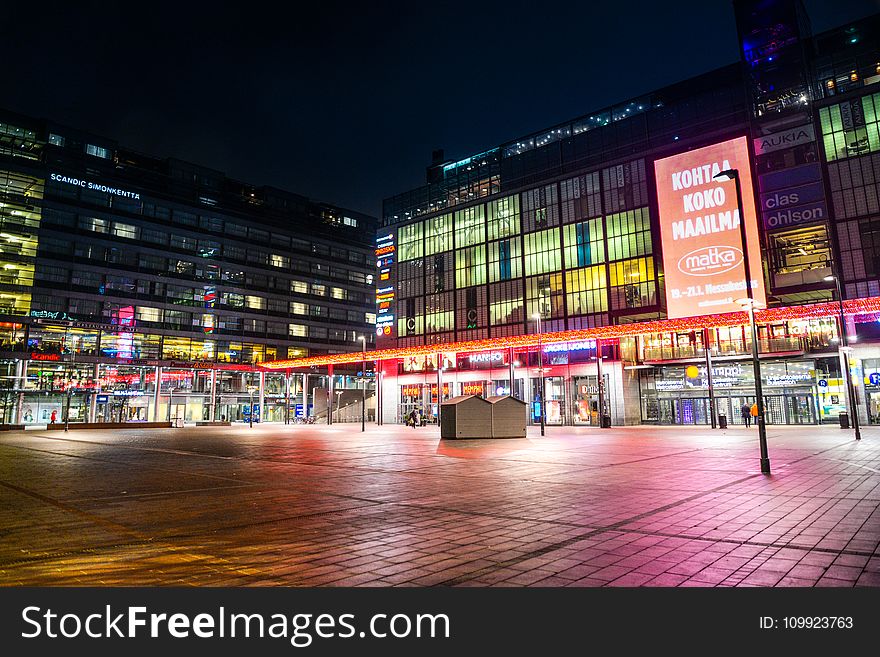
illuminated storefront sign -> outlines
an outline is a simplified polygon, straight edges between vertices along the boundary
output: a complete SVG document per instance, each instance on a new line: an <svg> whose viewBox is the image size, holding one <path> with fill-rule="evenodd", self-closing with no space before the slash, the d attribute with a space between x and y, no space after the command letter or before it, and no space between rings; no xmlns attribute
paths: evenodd
<svg viewBox="0 0 880 657"><path fill-rule="evenodd" d="M585 340L576 342L549 344L544 346L544 352L546 353L567 352L585 350L592 350L596 348L596 340Z"/></svg>
<svg viewBox="0 0 880 657"><path fill-rule="evenodd" d="M472 354L467 357L470 364L489 363L502 363L504 359L504 354L500 352L489 352L485 353Z"/></svg>
<svg viewBox="0 0 880 657"><path fill-rule="evenodd" d="M30 359L36 361L50 361L55 362L61 360L61 356L58 354L50 354L30 353Z"/></svg>
<svg viewBox="0 0 880 657"><path fill-rule="evenodd" d="M126 198L140 200L140 194L135 192L120 189L78 178L65 176L57 173L52 173L49 180L78 187L112 194Z"/></svg>
<svg viewBox="0 0 880 657"><path fill-rule="evenodd" d="M482 396L484 392L484 382L468 382L462 384L462 395L477 395Z"/></svg>
<svg viewBox="0 0 880 657"><path fill-rule="evenodd" d="M784 149L815 141L815 133L812 123L773 134L753 139L755 154L760 155L782 149Z"/></svg>
<svg viewBox="0 0 880 657"><path fill-rule="evenodd" d="M672 319L700 315L741 311L741 307L737 300L746 297L743 251L740 234L740 220L733 181L716 181L713 177L723 170L736 169L740 178L754 299L762 303L766 302L747 140L741 137L656 161L655 167L667 296L668 317Z"/></svg>
<svg viewBox="0 0 880 657"><path fill-rule="evenodd" d="M394 279L392 268L395 250L395 237L393 232L377 236L375 253L377 270L379 270L377 280L382 287L377 288L376 293L377 314L376 325L376 335L380 338L392 338L394 334L395 315L392 310L395 297L395 287L391 284Z"/></svg>
<svg viewBox="0 0 880 657"><path fill-rule="evenodd" d="M77 321L77 318L62 311L54 312L56 311L35 310L31 310L29 314L31 317L45 319L51 319L61 321Z"/></svg>

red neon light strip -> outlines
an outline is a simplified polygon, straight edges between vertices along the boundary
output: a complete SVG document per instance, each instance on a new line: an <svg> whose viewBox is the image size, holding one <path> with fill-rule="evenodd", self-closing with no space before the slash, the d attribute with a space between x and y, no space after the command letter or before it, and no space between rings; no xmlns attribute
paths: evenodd
<svg viewBox="0 0 880 657"><path fill-rule="evenodd" d="M543 344L598 339L608 339L647 334L741 325L748 323L748 314L744 311L730 313L599 327L587 329L544 333L541 337ZM371 361L397 359L412 356L435 354L439 352L462 352L537 346L538 340L533 334L525 335L381 350L367 352L367 359ZM839 303L835 301L807 305L766 309L756 312L756 322L763 323L839 316ZM362 351L262 363L261 367L270 370L335 364L362 363ZM880 297L871 297L843 301L844 315L871 315L880 316Z"/></svg>

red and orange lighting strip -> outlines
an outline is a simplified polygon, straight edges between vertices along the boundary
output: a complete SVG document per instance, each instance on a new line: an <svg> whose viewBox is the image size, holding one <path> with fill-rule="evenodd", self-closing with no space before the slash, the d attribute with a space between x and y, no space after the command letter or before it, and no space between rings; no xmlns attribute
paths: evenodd
<svg viewBox="0 0 880 657"><path fill-rule="evenodd" d="M746 310L738 312L605 326L586 329L542 333L541 340L542 344L628 337L649 334L743 325L749 322ZM366 359L372 361L398 359L412 356L436 354L440 352L472 352L537 346L538 338L531 334L459 342L370 351L366 352ZM800 306L780 307L756 311L756 323L766 323L791 320L839 317L839 303L835 301ZM261 367L270 370L363 362L363 351L326 355L262 363ZM864 315L880 318L880 297L871 297L843 301L844 315Z"/></svg>

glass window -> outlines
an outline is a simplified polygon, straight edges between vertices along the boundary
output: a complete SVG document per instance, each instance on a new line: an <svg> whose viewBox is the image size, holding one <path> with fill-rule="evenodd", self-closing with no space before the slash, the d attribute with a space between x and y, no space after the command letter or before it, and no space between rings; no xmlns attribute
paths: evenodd
<svg viewBox="0 0 880 657"><path fill-rule="evenodd" d="M521 324L524 320L522 285L521 281L494 284L490 286L490 321L492 325Z"/></svg>
<svg viewBox="0 0 880 657"><path fill-rule="evenodd" d="M561 273L536 276L526 279L526 317L532 317L538 313L544 318L559 318L564 316L563 293L563 278Z"/></svg>
<svg viewBox="0 0 880 657"><path fill-rule="evenodd" d="M636 259L614 262L609 265L609 278L612 309L620 309L650 306L656 304L656 288L653 258L636 258Z"/></svg>
<svg viewBox="0 0 880 657"><path fill-rule="evenodd" d="M162 271L166 270L167 264L167 259L163 257L142 253L138 257L138 267L143 271Z"/></svg>
<svg viewBox="0 0 880 657"><path fill-rule="evenodd" d="M286 314L288 311L288 303L285 299L269 298L267 301L267 307L270 312L281 313Z"/></svg>
<svg viewBox="0 0 880 657"><path fill-rule="evenodd" d="M486 265L485 244L480 245L467 248L456 248L456 285L458 288L467 287L473 285L480 285L486 283Z"/></svg>
<svg viewBox="0 0 880 657"><path fill-rule="evenodd" d="M270 266L277 267L287 269L290 265L290 257L277 254L270 254Z"/></svg>
<svg viewBox="0 0 880 657"><path fill-rule="evenodd" d="M524 232L559 225L558 195L556 185L548 185L522 193L522 207Z"/></svg>
<svg viewBox="0 0 880 657"><path fill-rule="evenodd" d="M452 292L428 295L425 299L425 329L427 333L437 333L451 331L454 329L454 297Z"/></svg>
<svg viewBox="0 0 880 657"><path fill-rule="evenodd" d="M128 239L139 239L139 235L140 231L139 227L129 224L118 222L113 222L113 229L112 234L115 236Z"/></svg>
<svg viewBox="0 0 880 657"><path fill-rule="evenodd" d="M880 151L880 92L857 98L818 110L825 153L827 162Z"/></svg>
<svg viewBox="0 0 880 657"><path fill-rule="evenodd" d="M295 337L307 337L308 333L308 326L300 324L296 324L290 323L288 329L288 335Z"/></svg>
<svg viewBox="0 0 880 657"><path fill-rule="evenodd" d="M225 233L231 235L241 237L247 237L247 227L228 221L225 224Z"/></svg>
<svg viewBox="0 0 880 657"><path fill-rule="evenodd" d="M648 207L612 214L606 218L606 224L608 236L608 260L626 259L648 254L652 252L652 243Z"/></svg>
<svg viewBox="0 0 880 657"><path fill-rule="evenodd" d="M527 276L555 271L561 269L561 250L559 240L559 227L524 235L525 249L525 272Z"/></svg>
<svg viewBox="0 0 880 657"><path fill-rule="evenodd" d="M108 149L91 144L85 144L85 152L89 155L106 159L109 159L111 155Z"/></svg>
<svg viewBox="0 0 880 657"><path fill-rule="evenodd" d="M455 212L455 243L456 249L473 245L482 244L486 241L485 232L485 217L483 204L460 210Z"/></svg>
<svg viewBox="0 0 880 657"><path fill-rule="evenodd" d="M197 238L182 235L172 234L170 243L171 247L184 250L193 251L197 251Z"/></svg>
<svg viewBox="0 0 880 657"><path fill-rule="evenodd" d="M452 214L443 214L426 220L424 223L425 239L425 255L431 255L452 249Z"/></svg>
<svg viewBox="0 0 880 657"><path fill-rule="evenodd" d="M518 235L514 237L493 242L488 245L489 251L489 282L496 282L519 278L522 272L522 262L521 239Z"/></svg>
<svg viewBox="0 0 880 657"><path fill-rule="evenodd" d="M423 224L420 222L405 226L401 226L398 230L398 246L399 260L402 261L412 260L423 256Z"/></svg>
<svg viewBox="0 0 880 657"><path fill-rule="evenodd" d="M568 314L572 316L603 312L607 310L607 283L605 265L570 270L566 272L567 302Z"/></svg>
<svg viewBox="0 0 880 657"><path fill-rule="evenodd" d="M93 217L81 216L80 215L78 224L80 229L101 233L109 233L110 225L110 220Z"/></svg>
<svg viewBox="0 0 880 657"><path fill-rule="evenodd" d="M601 192L599 172L594 172L564 181L560 184L562 204L562 223L569 223L599 216L601 212Z"/></svg>
<svg viewBox="0 0 880 657"><path fill-rule="evenodd" d="M648 199L645 164L643 159L633 161L607 168L602 171L605 202L605 213L612 213L648 205Z"/></svg>
<svg viewBox="0 0 880 657"><path fill-rule="evenodd" d="M604 262L603 220L599 218L574 224L569 224L564 227L565 250L565 259L566 267L570 269L582 267Z"/></svg>
<svg viewBox="0 0 880 657"><path fill-rule="evenodd" d="M142 306L138 306L136 310L136 320L141 321L154 322L158 323L163 321L163 313L162 309Z"/></svg>
<svg viewBox="0 0 880 657"><path fill-rule="evenodd" d="M269 241L269 232L265 230L257 228L252 227L248 229L248 233L249 237L252 241L267 242Z"/></svg>
<svg viewBox="0 0 880 657"><path fill-rule="evenodd" d="M295 293L302 294L308 294L309 288L308 284L304 281L295 280L291 280L290 285L290 290Z"/></svg>
<svg viewBox="0 0 880 657"><path fill-rule="evenodd" d="M205 230L215 232L223 232L223 226L224 228L223 220L220 218L209 216L203 216L205 215L199 217L199 226Z"/></svg>
<svg viewBox="0 0 880 657"><path fill-rule="evenodd" d="M174 209L173 214L173 221L182 225L191 226L198 226L198 218L194 213L182 210Z"/></svg>
<svg viewBox="0 0 880 657"><path fill-rule="evenodd" d="M269 262L269 253L258 249L247 249L247 258L249 262L265 265Z"/></svg>
<svg viewBox="0 0 880 657"><path fill-rule="evenodd" d="M289 313L297 315L308 315L308 304L303 303L299 302L289 302Z"/></svg>
<svg viewBox="0 0 880 657"><path fill-rule="evenodd" d="M266 299L262 297L253 295L246 295L246 307L253 309L266 310Z"/></svg>
<svg viewBox="0 0 880 657"><path fill-rule="evenodd" d="M145 242L163 245L168 245L170 236L166 231L149 228L145 228L141 230L141 239Z"/></svg>
<svg viewBox="0 0 880 657"><path fill-rule="evenodd" d="M506 237L517 236L520 232L520 207L518 194L489 202L487 222L489 240L494 240Z"/></svg>

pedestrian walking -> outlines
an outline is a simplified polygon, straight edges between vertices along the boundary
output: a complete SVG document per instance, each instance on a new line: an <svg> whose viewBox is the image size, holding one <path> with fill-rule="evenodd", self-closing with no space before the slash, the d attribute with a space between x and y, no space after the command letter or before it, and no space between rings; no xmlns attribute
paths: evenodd
<svg viewBox="0 0 880 657"><path fill-rule="evenodd" d="M757 403L755 403L751 406L750 411L750 415L752 419L752 420L756 425L757 427L758 417L758 407Z"/></svg>
<svg viewBox="0 0 880 657"><path fill-rule="evenodd" d="M751 423L751 411L750 406L745 402L741 408L741 416L746 427L750 427Z"/></svg>
<svg viewBox="0 0 880 657"><path fill-rule="evenodd" d="M50 424L55 424L56 422L57 416L57 412L58 411L54 410L51 413L50 420Z"/></svg>

